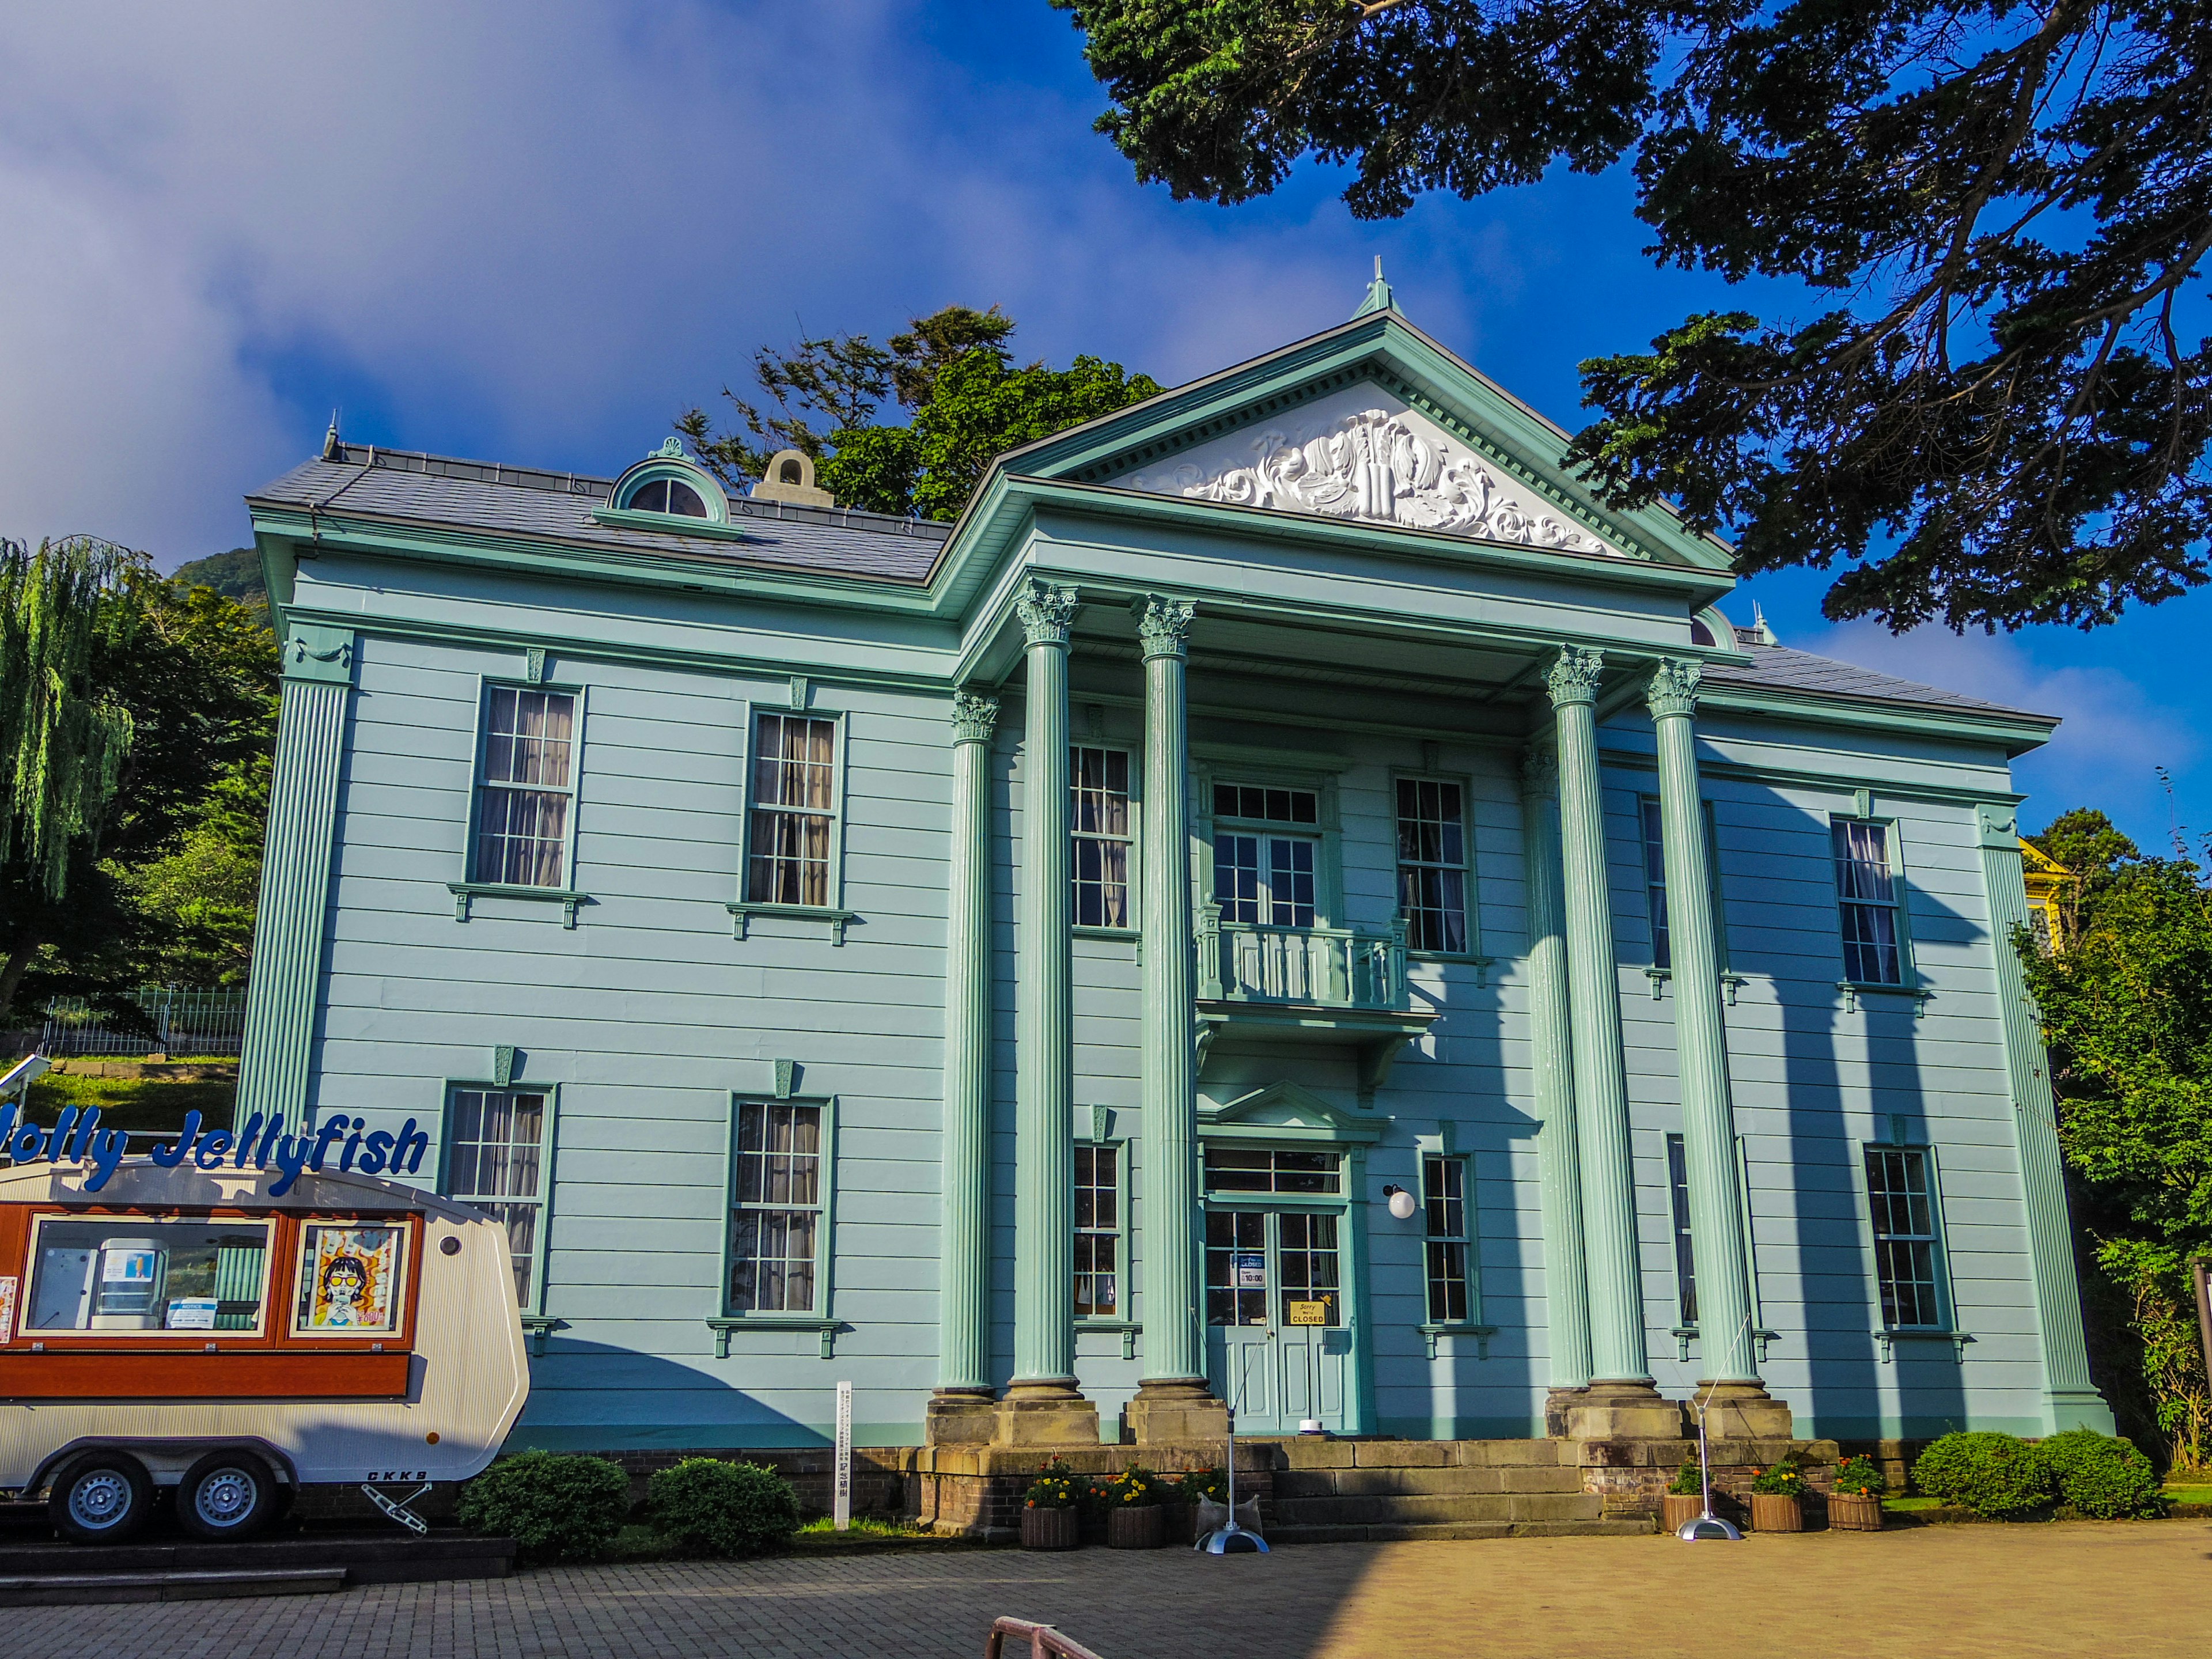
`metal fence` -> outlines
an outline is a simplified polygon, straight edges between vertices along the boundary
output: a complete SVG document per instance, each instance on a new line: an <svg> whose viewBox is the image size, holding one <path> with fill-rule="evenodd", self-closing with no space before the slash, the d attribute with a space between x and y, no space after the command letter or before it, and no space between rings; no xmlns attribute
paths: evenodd
<svg viewBox="0 0 2212 1659"><path fill-rule="evenodd" d="M134 1057L158 1052L173 1055L235 1055L240 1053L246 997L244 990L212 990L145 986L130 998L145 1015L151 1031L131 1030L79 999L57 997L49 1003L39 1038L39 1051L52 1057L112 1054Z"/></svg>

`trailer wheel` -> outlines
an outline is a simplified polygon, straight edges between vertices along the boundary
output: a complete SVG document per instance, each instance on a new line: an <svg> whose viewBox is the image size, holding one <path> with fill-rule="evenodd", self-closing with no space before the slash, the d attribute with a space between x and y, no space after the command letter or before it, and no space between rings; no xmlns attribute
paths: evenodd
<svg viewBox="0 0 2212 1659"><path fill-rule="evenodd" d="M71 1462L52 1483L49 1502L50 1520L58 1533L70 1541L87 1544L119 1544L137 1534L145 1525L154 1502L154 1486L142 1464L125 1453L93 1452Z"/></svg>
<svg viewBox="0 0 2212 1659"><path fill-rule="evenodd" d="M278 1486L264 1459L243 1449L226 1449L211 1453L198 1460L186 1473L176 1492L176 1512L184 1528L200 1538L215 1540L242 1539L257 1534L274 1517L278 1502Z"/></svg>

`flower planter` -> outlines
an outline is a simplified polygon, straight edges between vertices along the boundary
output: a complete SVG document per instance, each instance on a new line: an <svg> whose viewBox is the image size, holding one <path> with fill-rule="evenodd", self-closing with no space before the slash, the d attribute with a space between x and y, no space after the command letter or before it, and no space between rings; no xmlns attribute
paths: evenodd
<svg viewBox="0 0 2212 1659"><path fill-rule="evenodd" d="M1146 1549L1161 1547L1165 1540L1164 1511L1159 1505L1128 1505L1108 1512L1107 1546L1121 1549Z"/></svg>
<svg viewBox="0 0 2212 1659"><path fill-rule="evenodd" d="M1080 1512L1073 1507L1064 1508L1024 1508L1022 1513L1021 1543L1024 1548L1040 1550L1062 1550L1076 1548L1080 1543Z"/></svg>
<svg viewBox="0 0 2212 1659"><path fill-rule="evenodd" d="M1671 1534L1679 1533L1681 1527L1698 1518L1704 1512L1703 1496L1668 1493L1663 1496L1663 1522L1666 1531Z"/></svg>
<svg viewBox="0 0 2212 1659"><path fill-rule="evenodd" d="M1755 1532L1794 1533L1804 1530L1802 1499L1796 1497L1753 1492L1749 1497L1752 1527Z"/></svg>
<svg viewBox="0 0 2212 1659"><path fill-rule="evenodd" d="M1856 1495L1837 1493L1829 1496L1827 1505L1829 1526L1835 1529L1874 1531L1881 1529L1883 1523L1882 1498L1877 1495Z"/></svg>

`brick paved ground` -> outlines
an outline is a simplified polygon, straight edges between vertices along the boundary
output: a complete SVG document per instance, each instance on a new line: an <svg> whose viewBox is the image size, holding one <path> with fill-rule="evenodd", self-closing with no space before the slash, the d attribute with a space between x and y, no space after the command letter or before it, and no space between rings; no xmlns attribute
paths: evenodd
<svg viewBox="0 0 2212 1659"><path fill-rule="evenodd" d="M1664 1537L1310 1547L1264 1557L1203 1559L1182 1551L1044 1555L1000 1550L715 1565L699 1564L547 1571L503 1581L369 1588L331 1596L140 1606L14 1609L0 1615L7 1659L157 1655L162 1659L663 1659L765 1656L979 1659L988 1620L1001 1612L1052 1621L1112 1659L1599 1659L1725 1654L1731 1659L1802 1654L2153 1659L2205 1652L2202 1607L2212 1576L2212 1523L2181 1521L2132 1526L1963 1527L1753 1539L1738 1547L1686 1546Z"/></svg>

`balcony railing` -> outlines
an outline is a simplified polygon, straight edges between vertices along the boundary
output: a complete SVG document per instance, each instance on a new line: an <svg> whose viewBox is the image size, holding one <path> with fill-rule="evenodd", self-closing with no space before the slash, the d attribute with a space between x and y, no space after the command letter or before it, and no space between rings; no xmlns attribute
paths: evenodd
<svg viewBox="0 0 2212 1659"><path fill-rule="evenodd" d="M1406 968L1407 933L1402 918L1381 933L1353 929L1278 927L1221 921L1218 904L1201 906L1198 923L1199 997L1203 1000L1385 1012L1403 1011L1408 1006Z"/></svg>

